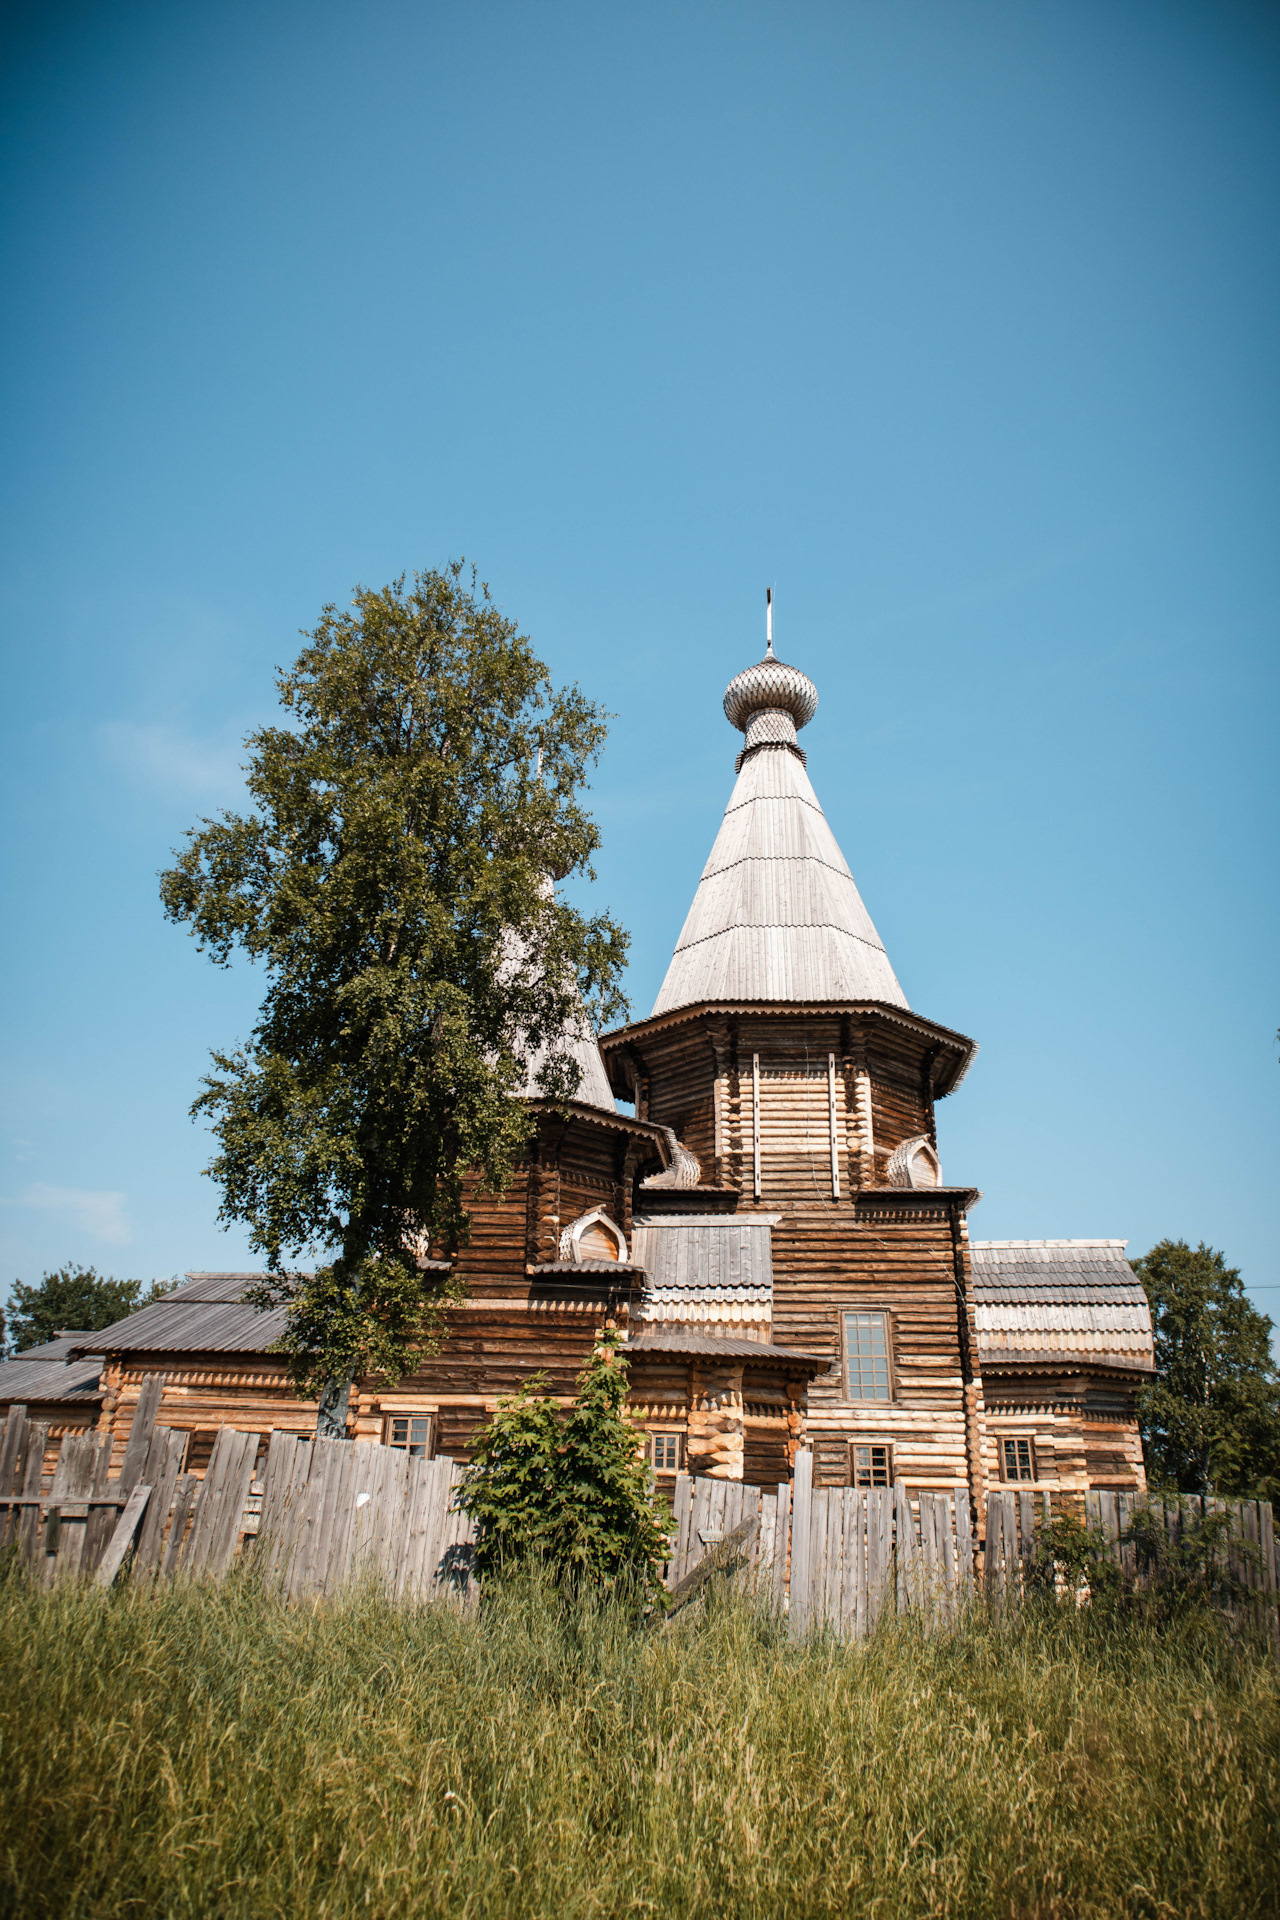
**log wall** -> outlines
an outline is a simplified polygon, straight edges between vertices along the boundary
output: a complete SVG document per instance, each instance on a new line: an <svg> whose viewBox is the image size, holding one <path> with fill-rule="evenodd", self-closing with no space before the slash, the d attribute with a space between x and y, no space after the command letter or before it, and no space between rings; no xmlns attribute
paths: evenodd
<svg viewBox="0 0 1280 1920"><path fill-rule="evenodd" d="M992 1488L1002 1483L1001 1441L1006 1435L1032 1438L1036 1471L1034 1490L1083 1495L1088 1490L1145 1492L1146 1482L1139 1429L1133 1404L1134 1388L1130 1382L1077 1372L1061 1375L1002 1375L993 1369L983 1373L984 1393L987 1403L987 1468Z"/></svg>

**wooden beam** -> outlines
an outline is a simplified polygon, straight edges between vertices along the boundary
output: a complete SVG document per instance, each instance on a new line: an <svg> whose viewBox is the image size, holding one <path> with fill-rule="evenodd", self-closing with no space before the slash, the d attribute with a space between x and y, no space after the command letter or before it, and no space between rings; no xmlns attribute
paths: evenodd
<svg viewBox="0 0 1280 1920"><path fill-rule="evenodd" d="M144 1513L151 1491L149 1485L140 1482L130 1493L99 1566L94 1576L95 1584L109 1588L113 1583L123 1563Z"/></svg>

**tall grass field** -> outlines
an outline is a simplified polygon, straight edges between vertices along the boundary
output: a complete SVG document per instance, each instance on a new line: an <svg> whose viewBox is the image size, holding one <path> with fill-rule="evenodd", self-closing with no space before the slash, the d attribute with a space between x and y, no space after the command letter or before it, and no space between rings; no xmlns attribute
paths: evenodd
<svg viewBox="0 0 1280 1920"><path fill-rule="evenodd" d="M0 1583L0 1909L5 1915L278 1920L538 1916L982 1916L1274 1916L1280 1912L1280 1707L1274 1664L1202 1615L1165 1627L1068 1611L993 1629L978 1615L951 1638L891 1627L863 1645L795 1644L747 1600L723 1600L658 1632L615 1604L567 1604L536 1578L494 1593L478 1611L393 1607L375 1593L289 1610L243 1575L217 1587L39 1593L16 1574Z"/></svg>

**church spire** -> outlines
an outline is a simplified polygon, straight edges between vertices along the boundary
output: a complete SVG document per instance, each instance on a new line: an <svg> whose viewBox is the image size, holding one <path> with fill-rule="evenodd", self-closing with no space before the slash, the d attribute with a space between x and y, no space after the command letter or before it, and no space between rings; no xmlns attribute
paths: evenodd
<svg viewBox="0 0 1280 1920"><path fill-rule="evenodd" d="M736 765L737 782L653 1011L655 1017L677 1008L720 1000L839 1004L872 1000L906 1009L906 1000L811 785L797 735L818 710L818 692L807 674L777 659L772 642L772 591L767 595L766 655L732 679L723 699L726 717L745 737Z"/></svg>

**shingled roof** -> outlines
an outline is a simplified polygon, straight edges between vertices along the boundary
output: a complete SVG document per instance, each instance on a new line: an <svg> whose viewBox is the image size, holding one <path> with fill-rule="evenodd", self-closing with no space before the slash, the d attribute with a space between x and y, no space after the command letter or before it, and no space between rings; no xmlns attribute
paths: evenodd
<svg viewBox="0 0 1280 1920"><path fill-rule="evenodd" d="M1153 1335L1149 1305L1140 1283L1124 1255L1124 1240L974 1241L970 1246L979 1354L984 1372L1017 1365L1076 1364L1083 1362L1143 1371L1153 1370Z"/></svg>
<svg viewBox="0 0 1280 1920"><path fill-rule="evenodd" d="M747 736L737 781L651 1016L656 1017L681 1007L722 1000L814 1003L874 1001L905 1009L907 1001L810 782L795 733L817 706L817 696L806 676L769 657L731 682L725 711Z"/></svg>
<svg viewBox="0 0 1280 1920"><path fill-rule="evenodd" d="M246 1288L269 1277L262 1272L190 1273L185 1284L88 1338L107 1352L138 1351L190 1352L194 1351L263 1352L284 1332L286 1317L284 1309L262 1312L242 1301Z"/></svg>
<svg viewBox="0 0 1280 1920"><path fill-rule="evenodd" d="M103 1355L97 1351L72 1361L69 1356L84 1343L95 1344L100 1336L91 1332L67 1330L59 1333L54 1340L23 1350L11 1360L0 1365L0 1405L33 1404L67 1401L96 1404L102 1399L98 1384Z"/></svg>

